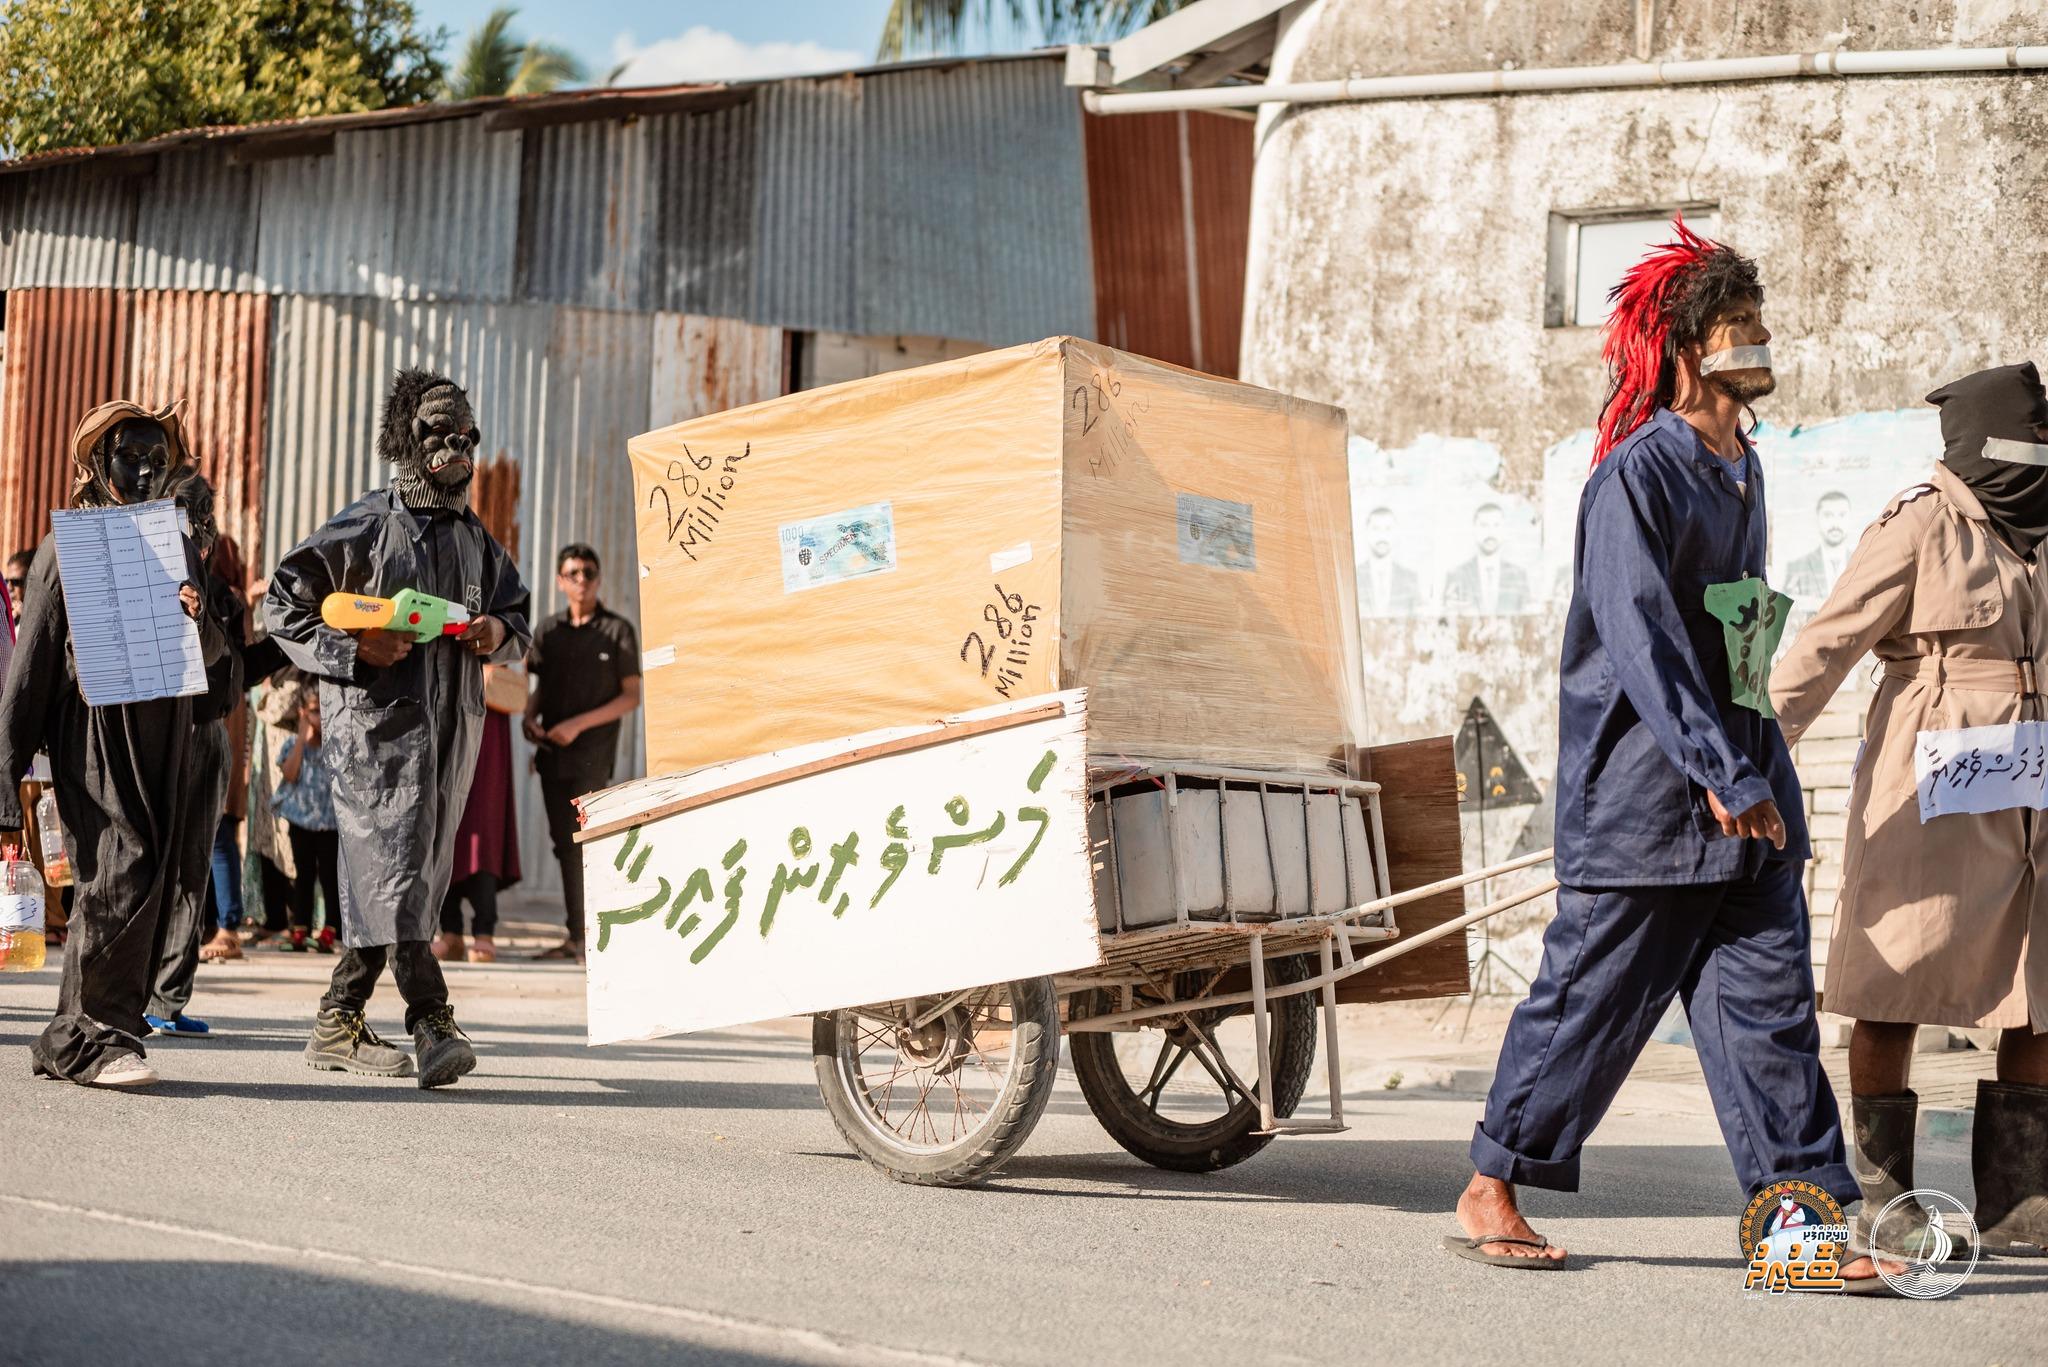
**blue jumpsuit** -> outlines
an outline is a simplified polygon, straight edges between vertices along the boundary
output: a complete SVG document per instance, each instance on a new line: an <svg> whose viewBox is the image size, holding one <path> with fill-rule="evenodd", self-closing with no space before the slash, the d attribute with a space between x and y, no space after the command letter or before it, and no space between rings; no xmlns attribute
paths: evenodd
<svg viewBox="0 0 2048 1367"><path fill-rule="evenodd" d="M1488 1103L1470 1148L1477 1172L1510 1182L1576 1191L1581 1152L1675 994L1683 997L1703 1070L1738 1177L1749 1192L1784 1177L1812 1180L1846 1203L1861 1195L1846 1161L1837 1106L1820 1062L1802 864L1810 855L1800 787L1778 724L1733 702L1722 624L1705 609L1706 586L1764 574L1767 542L1763 474L1746 441L1740 465L1719 459L1684 420L1661 408L1590 475L1580 501L1573 592L1562 647L1556 811L1558 914L1545 935L1542 969L1509 1025ZM1709 790L1734 814L1774 797L1786 824L1786 846L1723 836L1706 803Z"/></svg>

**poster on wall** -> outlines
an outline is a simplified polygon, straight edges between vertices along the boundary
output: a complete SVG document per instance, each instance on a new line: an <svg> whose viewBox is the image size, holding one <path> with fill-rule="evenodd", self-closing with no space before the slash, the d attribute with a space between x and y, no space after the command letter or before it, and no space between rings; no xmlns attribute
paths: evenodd
<svg viewBox="0 0 2048 1367"><path fill-rule="evenodd" d="M1358 596L1362 619L1526 616L1541 611L1549 600L1549 586L1541 573L1542 533L1535 506L1525 497L1500 490L1501 452L1482 440L1426 436L1399 450L1386 450L1362 437L1351 440L1351 483Z"/></svg>

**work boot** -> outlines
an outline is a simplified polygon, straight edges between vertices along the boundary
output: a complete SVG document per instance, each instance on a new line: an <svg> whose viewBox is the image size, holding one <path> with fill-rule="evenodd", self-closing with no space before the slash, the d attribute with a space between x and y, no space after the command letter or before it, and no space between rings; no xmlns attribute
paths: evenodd
<svg viewBox="0 0 2048 1367"><path fill-rule="evenodd" d="M1972 1168L1977 1200L1975 1217L1984 1250L2015 1256L2039 1256L2048 1252L2048 1086L1979 1080L1972 1143Z"/></svg>
<svg viewBox="0 0 2048 1367"><path fill-rule="evenodd" d="M412 1074L414 1064L403 1052L380 1038L367 1024L362 1012L323 1007L318 1012L313 1032L304 1054L308 1066L325 1071L345 1071L376 1076L403 1077Z"/></svg>
<svg viewBox="0 0 2048 1367"><path fill-rule="evenodd" d="M415 1055L418 1061L418 1083L423 1090L451 1084L476 1067L476 1056L464 1033L456 1024L450 1007L443 1005L431 1011L414 1026Z"/></svg>
<svg viewBox="0 0 2048 1367"><path fill-rule="evenodd" d="M1917 1094L1909 1090L1896 1095L1852 1096L1855 1174L1864 1196L1852 1234L1858 1247L1870 1247L1875 1224L1889 1202L1914 1189L1913 1165L1917 1122ZM1925 1214L1915 1201L1912 1211L1897 1211L1885 1223L1882 1251L1916 1257L1923 1247L1928 1229Z"/></svg>

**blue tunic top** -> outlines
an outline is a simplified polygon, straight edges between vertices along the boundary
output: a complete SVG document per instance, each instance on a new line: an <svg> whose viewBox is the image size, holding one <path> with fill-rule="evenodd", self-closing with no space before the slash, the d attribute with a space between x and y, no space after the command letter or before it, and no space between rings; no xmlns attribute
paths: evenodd
<svg viewBox="0 0 2048 1367"><path fill-rule="evenodd" d="M1707 586L1766 574L1767 530L1762 471L1746 439L1739 465L1718 458L1689 424L1662 407L1593 471L1581 495L1575 551L1574 587L1562 645L1555 839L1557 876L1569 887L1590 888L1725 882L1755 873L1765 858L1806 859L1810 855L1801 791L1779 724L1733 702L1722 624L1705 607ZM1722 835L1705 799L1709 790L1734 814L1774 797L1786 825L1786 848Z"/></svg>

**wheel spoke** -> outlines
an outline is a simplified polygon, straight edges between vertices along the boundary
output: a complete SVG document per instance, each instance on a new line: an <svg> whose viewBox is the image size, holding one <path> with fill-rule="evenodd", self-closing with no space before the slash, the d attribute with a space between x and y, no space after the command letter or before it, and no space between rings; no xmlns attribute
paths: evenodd
<svg viewBox="0 0 2048 1367"><path fill-rule="evenodd" d="M1191 1052L1189 1047L1168 1039L1163 1043L1159 1063L1164 1066L1155 1065L1154 1072L1145 1092L1140 1095L1140 1100L1157 1115L1165 1088ZM1176 1051L1169 1062L1166 1055L1170 1048Z"/></svg>
<svg viewBox="0 0 2048 1367"><path fill-rule="evenodd" d="M1244 1082L1231 1067L1219 1044L1211 1033L1198 1025L1194 1028L1214 1054L1215 1063L1221 1070L1223 1076L1218 1077L1219 1084L1225 1087L1226 1092L1235 1091L1239 1096L1256 1106L1257 1100L1255 1091ZM1227 1084L1223 1080L1224 1076L1228 1078ZM1206 1065L1207 1056L1202 1056Z"/></svg>

